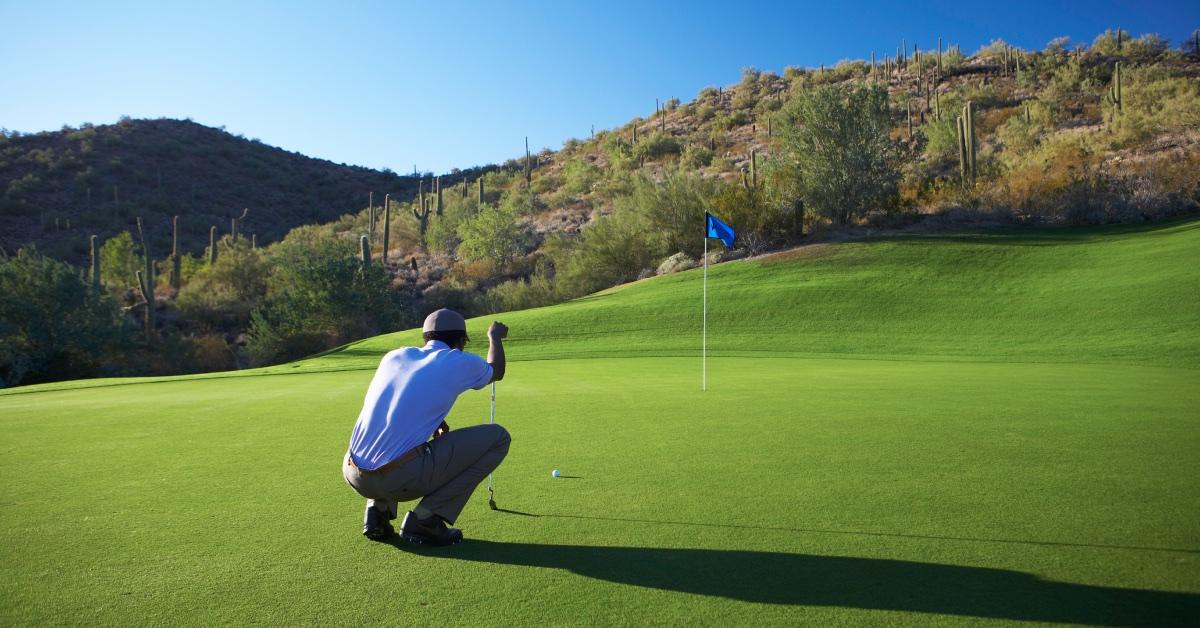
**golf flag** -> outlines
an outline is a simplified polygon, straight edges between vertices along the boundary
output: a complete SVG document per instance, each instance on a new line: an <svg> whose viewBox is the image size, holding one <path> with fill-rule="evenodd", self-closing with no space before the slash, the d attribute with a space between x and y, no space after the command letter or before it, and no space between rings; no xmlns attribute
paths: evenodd
<svg viewBox="0 0 1200 628"><path fill-rule="evenodd" d="M707 391L707 273L708 261L707 246L709 237L720 239L727 249L732 249L734 244L736 235L734 229L706 211L706 236L704 240L704 253L703 257L704 265L703 281L702 332L702 391Z"/></svg>
<svg viewBox="0 0 1200 628"><path fill-rule="evenodd" d="M706 237L720 239L727 248L732 249L733 247L736 235L734 229L714 216L710 213L706 212Z"/></svg>

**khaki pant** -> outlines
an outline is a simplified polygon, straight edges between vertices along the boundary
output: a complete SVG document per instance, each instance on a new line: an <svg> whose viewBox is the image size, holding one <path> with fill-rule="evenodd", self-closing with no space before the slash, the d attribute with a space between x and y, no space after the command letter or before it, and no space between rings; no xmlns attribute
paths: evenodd
<svg viewBox="0 0 1200 628"><path fill-rule="evenodd" d="M397 502L405 502L421 498L421 506L451 523L457 519L473 491L501 462L507 454L511 439L507 431L498 424L485 424L454 430L428 443L426 450L421 456L382 473L362 472L347 459L343 463L343 475L348 484L364 497L368 498L367 507L374 507L392 520L397 517Z"/></svg>

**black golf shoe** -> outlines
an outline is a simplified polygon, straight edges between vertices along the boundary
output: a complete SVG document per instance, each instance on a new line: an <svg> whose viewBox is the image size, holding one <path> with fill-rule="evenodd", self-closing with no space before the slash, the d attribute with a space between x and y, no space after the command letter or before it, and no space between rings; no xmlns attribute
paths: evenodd
<svg viewBox="0 0 1200 628"><path fill-rule="evenodd" d="M413 543L440 546L452 545L461 542L463 538L461 531L457 529L448 527L445 521L435 515L425 519L420 519L410 511L406 515L401 527L400 535L402 539Z"/></svg>
<svg viewBox="0 0 1200 628"><path fill-rule="evenodd" d="M395 535L395 530L386 514L373 507L368 507L365 512L364 517L364 522L363 535L372 540L381 541Z"/></svg>

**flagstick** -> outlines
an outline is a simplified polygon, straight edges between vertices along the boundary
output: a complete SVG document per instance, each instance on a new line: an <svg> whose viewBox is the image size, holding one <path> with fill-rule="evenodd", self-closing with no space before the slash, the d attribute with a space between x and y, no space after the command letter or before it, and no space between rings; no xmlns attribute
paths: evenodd
<svg viewBox="0 0 1200 628"><path fill-rule="evenodd" d="M706 352L707 307L707 235L704 240L703 302L702 327L702 391L706 391L707 387Z"/></svg>

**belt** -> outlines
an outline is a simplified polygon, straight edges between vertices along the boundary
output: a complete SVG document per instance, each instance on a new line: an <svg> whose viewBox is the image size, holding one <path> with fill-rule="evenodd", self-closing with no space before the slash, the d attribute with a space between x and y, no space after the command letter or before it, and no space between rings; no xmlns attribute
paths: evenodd
<svg viewBox="0 0 1200 628"><path fill-rule="evenodd" d="M394 459L375 469L363 469L359 467L354 463L352 455L347 454L347 462L361 473L366 474L383 473L406 463L421 456L429 451L429 446L426 442L407 451Z"/></svg>

